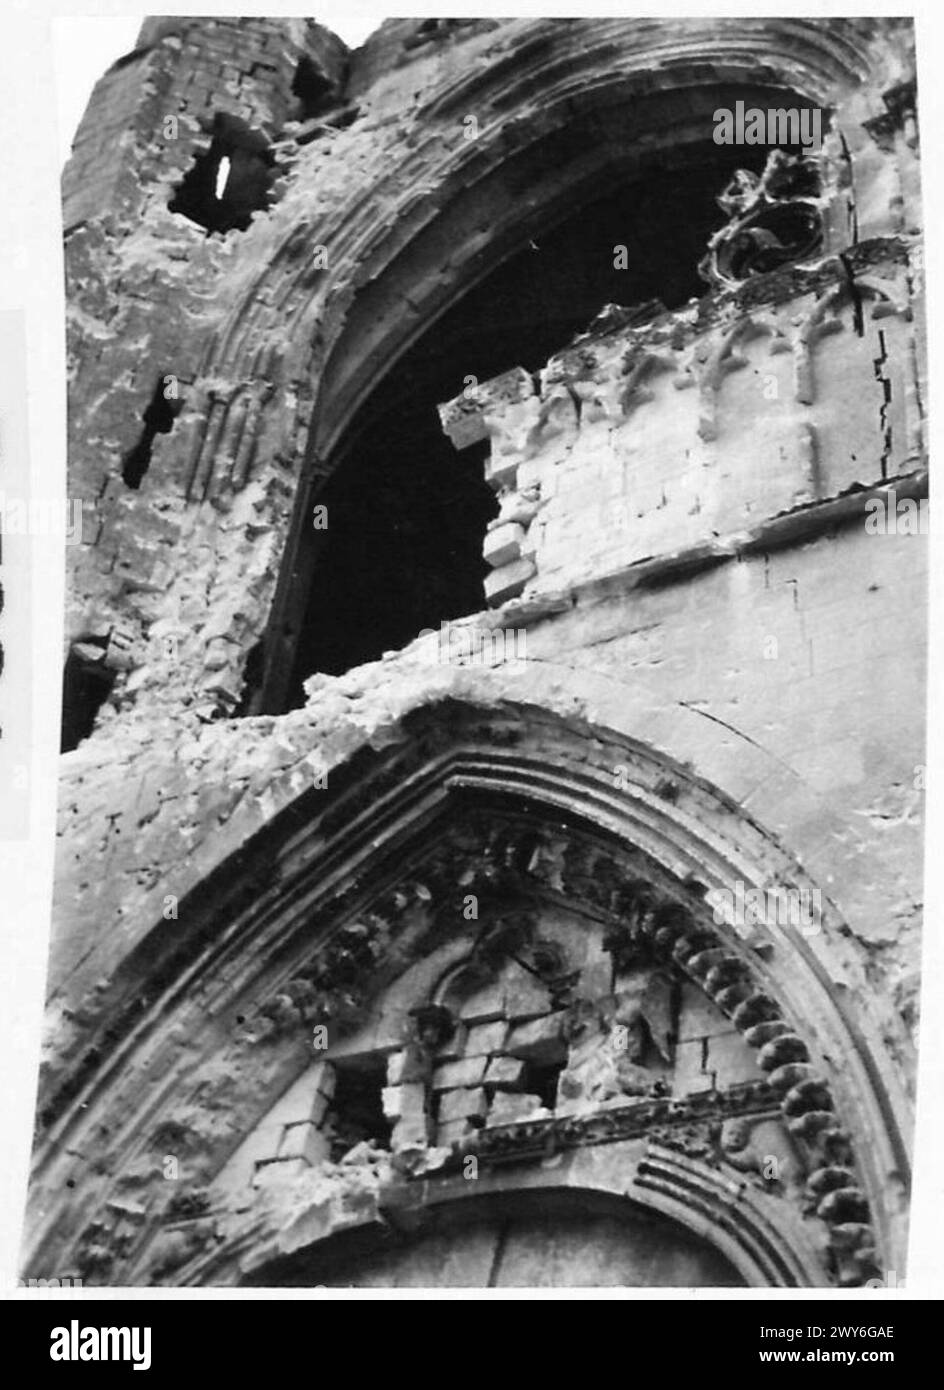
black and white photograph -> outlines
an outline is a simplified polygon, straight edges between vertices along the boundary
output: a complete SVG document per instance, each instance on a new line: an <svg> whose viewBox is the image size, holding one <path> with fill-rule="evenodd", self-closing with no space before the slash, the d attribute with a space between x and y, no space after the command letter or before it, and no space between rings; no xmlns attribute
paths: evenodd
<svg viewBox="0 0 944 1390"><path fill-rule="evenodd" d="M942 982L922 968L928 742L930 401L921 151L927 69L913 9L848 17L833 7L532 13L403 18L370 6L303 13L149 15L133 7L61 19L42 105L59 110L60 216L13 214L22 261L8 260L3 286L29 280L31 224L60 261L48 380L16 386L33 329L6 296L0 412L3 873L27 893L32 837L49 864L32 906L44 920L18 1000L23 1176L6 1213L16 1297L69 1298L41 1361L105 1361L110 1352L148 1370L145 1342L79 1324L88 1291L243 1291L240 1297L521 1296L843 1295L843 1322L944 1290L941 1268L912 1257L916 1114L942 1101L939 1038ZM798 1304L796 1335L760 1328L760 1360L894 1361L890 1341L816 1340ZM61 462L41 431L40 384L62 416ZM41 641L51 652L41 711L29 699ZM61 586L53 603L26 577L43 566ZM925 1196L941 1202L939 1155ZM29 750L49 739L39 778Z"/></svg>

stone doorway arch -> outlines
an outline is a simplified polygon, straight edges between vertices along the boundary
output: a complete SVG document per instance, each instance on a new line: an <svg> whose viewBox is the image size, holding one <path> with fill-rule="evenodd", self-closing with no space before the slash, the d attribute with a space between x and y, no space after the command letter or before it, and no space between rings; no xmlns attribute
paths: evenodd
<svg viewBox="0 0 944 1390"><path fill-rule="evenodd" d="M34 1259L79 1266L88 1282L235 1282L254 1265L286 1253L285 1240L310 1244L318 1221L247 1190L227 1212L216 1182L286 1088L307 1083L313 1027L326 1020L345 1034L364 1024L375 1000L460 912L471 874L492 891L497 918L524 895L543 902L562 896L609 934L612 959L676 974L724 1016L756 1055L759 1073L741 1086L693 1097L634 1094L625 1105L485 1130L434 1170L398 1173L393 1192L362 1194L369 1219L440 1182L446 1194L466 1153L476 1155L487 1173L511 1162L538 1173L548 1153L563 1154L583 1186L582 1166L625 1143L635 1198L713 1239L751 1283L863 1283L878 1268L900 1267L906 1155L881 1067L880 1023L846 999L855 974L840 917L825 897L820 932L809 937L773 920L758 930L715 918L709 896L733 884L811 886L800 865L759 825L703 780L628 736L514 700L486 705L447 699L409 711L370 748L363 735L335 740L339 758L327 781L301 791L311 752L270 796L272 820L231 855L225 843L242 843L238 819L215 851L211 834L201 856L208 868L181 905L184 928L171 945L162 922L125 956L97 1030L110 1041L104 1062L91 1028L50 1100L34 1194L45 1210ZM63 1190L72 1158L105 1130L117 1134L101 1182L101 1205L134 1206L130 1229L83 1230L78 1212L64 1220L47 1194ZM803 1182L772 1198L736 1143L718 1153L719 1125L751 1117L785 1126L801 1157ZM160 1164L176 1154L185 1183L166 1183Z"/></svg>
<svg viewBox="0 0 944 1390"><path fill-rule="evenodd" d="M463 1287L736 1287L747 1282L739 1267L693 1230L637 1203L599 1190L537 1186L427 1205L399 1226L364 1227L283 1260L263 1265L244 1280L244 1286Z"/></svg>

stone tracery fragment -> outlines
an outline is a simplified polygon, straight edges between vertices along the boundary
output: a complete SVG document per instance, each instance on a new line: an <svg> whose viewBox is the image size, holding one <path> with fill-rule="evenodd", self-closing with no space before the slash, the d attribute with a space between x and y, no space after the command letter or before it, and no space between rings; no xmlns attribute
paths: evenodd
<svg viewBox="0 0 944 1390"><path fill-rule="evenodd" d="M734 287L754 275L763 274L786 264L804 261L817 253L824 242L816 165L801 155L789 155L775 149L761 177L740 169L717 201L730 221L710 239L708 254L699 269L710 285L722 288Z"/></svg>

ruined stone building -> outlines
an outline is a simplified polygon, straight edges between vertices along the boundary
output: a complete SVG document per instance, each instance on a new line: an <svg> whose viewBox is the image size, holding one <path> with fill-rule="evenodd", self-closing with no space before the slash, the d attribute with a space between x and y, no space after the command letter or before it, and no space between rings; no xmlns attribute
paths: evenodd
<svg viewBox="0 0 944 1390"><path fill-rule="evenodd" d="M57 894L24 1273L102 1285L853 1286L904 1275L916 1038L924 728L926 456L918 147L911 23L876 19L389 20L356 52L312 20L155 19L96 86L63 180L69 347L70 497L83 500L83 544L71 547ZM717 141L717 112L771 114L764 143ZM775 113L822 120L822 144L797 144Z"/></svg>

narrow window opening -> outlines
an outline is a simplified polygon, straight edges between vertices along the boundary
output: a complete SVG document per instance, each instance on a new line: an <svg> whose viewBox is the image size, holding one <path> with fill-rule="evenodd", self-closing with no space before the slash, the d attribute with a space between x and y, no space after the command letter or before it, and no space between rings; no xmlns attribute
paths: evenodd
<svg viewBox="0 0 944 1390"><path fill-rule="evenodd" d="M181 214L210 233L247 229L255 213L266 210L272 202L272 188L277 172L275 160L266 137L239 118L218 112L214 118L210 147L195 157L192 166L168 203L169 211Z"/></svg>
<svg viewBox="0 0 944 1390"><path fill-rule="evenodd" d="M229 156L224 155L220 160L217 170L215 186L215 196L218 202L223 198L231 169L231 161Z"/></svg>
<svg viewBox="0 0 944 1390"><path fill-rule="evenodd" d="M527 1061L522 1075L521 1088L527 1094L537 1095L546 1109L555 1110L557 1103L559 1078L566 1064L566 1055L562 1055L560 1061L548 1062Z"/></svg>
<svg viewBox="0 0 944 1390"><path fill-rule="evenodd" d="M142 416L144 428L137 443L122 459L122 479L129 488L137 491L150 466L153 443L157 435L169 433L182 407L182 402L179 397L177 378L171 375L161 375L158 379L150 401Z"/></svg>
<svg viewBox="0 0 944 1390"><path fill-rule="evenodd" d="M345 1063L343 1059L335 1064L336 1082L332 1105L325 1122L325 1130L330 1142L330 1159L336 1163L357 1144L367 1142L387 1151L390 1147L391 1125L384 1112L383 1091L386 1084L386 1057L359 1058L357 1063Z"/></svg>

